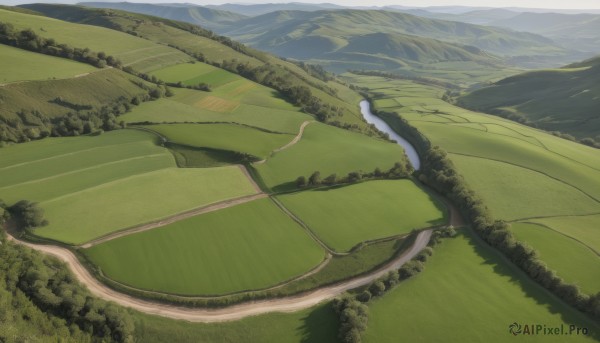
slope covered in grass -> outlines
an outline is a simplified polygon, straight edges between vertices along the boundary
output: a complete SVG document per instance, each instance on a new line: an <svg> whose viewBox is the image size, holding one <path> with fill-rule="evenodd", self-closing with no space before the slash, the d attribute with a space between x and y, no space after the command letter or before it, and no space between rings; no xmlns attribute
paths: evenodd
<svg viewBox="0 0 600 343"><path fill-rule="evenodd" d="M504 79L492 85L478 90L459 98L459 104L466 107L492 113L511 116L523 119L533 123L546 130L568 133L580 139L588 137L595 138L600 135L600 118L597 113L600 106L600 59L596 58L579 64L575 67L567 67L559 69L529 72Z"/></svg>
<svg viewBox="0 0 600 343"><path fill-rule="evenodd" d="M0 44L0 58L2 62L0 65L0 83L4 84L19 81L55 79L69 78L95 71L97 69L89 65L60 58L43 55L12 47Z"/></svg>
<svg viewBox="0 0 600 343"><path fill-rule="evenodd" d="M264 288L281 282L308 271L323 259L324 253L303 229L274 205L268 198L189 218L157 229L116 239L91 248L84 252L109 277L133 287L178 294L199 295L210 295Z"/></svg>
<svg viewBox="0 0 600 343"><path fill-rule="evenodd" d="M369 305L369 325L362 338L366 342L397 342L399 336L410 342L425 341L436 341L442 337L445 342L485 341L490 342L504 342L521 339L530 342L590 342L597 340L598 325L551 295L524 274L481 243L470 232L465 232L439 246L421 274L414 278L404 282L381 298ZM513 322L524 324L538 323L551 327L565 325L566 330L572 325L589 328L597 338L581 335L561 336L538 335L513 337L508 329Z"/></svg>
<svg viewBox="0 0 600 343"><path fill-rule="evenodd" d="M162 124L147 126L146 128L159 133L170 141L178 144L203 148L210 148L238 152L251 155L263 159L267 157L274 150L285 145L293 139L293 135L270 133L253 128L240 125L230 124Z"/></svg>
<svg viewBox="0 0 600 343"><path fill-rule="evenodd" d="M578 285L585 294L594 294L600 291L600 255L588 248L584 244L569 237L540 225L528 223L513 223L511 227L513 231L518 239L536 247L539 253L539 258L545 262L551 270L561 270L561 276L566 282ZM560 254L555 253L560 250Z"/></svg>

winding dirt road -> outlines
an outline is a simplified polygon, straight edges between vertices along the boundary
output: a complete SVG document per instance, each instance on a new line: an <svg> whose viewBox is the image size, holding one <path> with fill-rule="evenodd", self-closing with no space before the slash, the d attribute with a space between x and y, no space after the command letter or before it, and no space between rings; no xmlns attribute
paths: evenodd
<svg viewBox="0 0 600 343"><path fill-rule="evenodd" d="M249 302L218 309L195 309L186 307L167 305L139 299L118 292L106 286L96 279L82 266L77 258L71 251L58 246L33 244L20 241L7 234L8 239L28 247L58 258L66 263L79 281L87 286L91 293L105 300L149 314L193 322L202 322L206 323L238 320L247 317L273 312L293 312L311 307L317 304L335 297L344 292L367 284L393 270L398 268L411 259L428 244L431 234L431 230L426 230L419 233L413 245L405 252L384 266L373 272L335 285L324 287L308 293L289 297Z"/></svg>

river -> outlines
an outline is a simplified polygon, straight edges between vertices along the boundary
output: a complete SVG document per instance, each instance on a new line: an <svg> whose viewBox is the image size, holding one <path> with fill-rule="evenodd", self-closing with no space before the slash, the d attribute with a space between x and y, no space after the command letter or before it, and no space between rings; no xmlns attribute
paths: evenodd
<svg viewBox="0 0 600 343"><path fill-rule="evenodd" d="M420 170L420 159L415 148L405 139L399 135L384 121L380 118L373 114L370 109L370 105L368 101L364 100L360 102L361 112L364 118L368 123L373 124L381 131L386 133L401 146L403 147L408 158L412 165L415 170Z"/></svg>

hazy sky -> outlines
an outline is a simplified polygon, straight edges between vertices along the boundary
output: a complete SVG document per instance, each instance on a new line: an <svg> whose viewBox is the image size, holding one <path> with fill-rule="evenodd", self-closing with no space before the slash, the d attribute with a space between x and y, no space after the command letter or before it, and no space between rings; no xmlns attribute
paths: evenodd
<svg viewBox="0 0 600 343"><path fill-rule="evenodd" d="M180 3L187 2L201 5L212 4L235 3L286 3L291 2L322 3L326 2L349 6L379 6L396 5L422 7L433 6L458 5L485 7L516 7L539 8L574 9L600 9L600 0L371 0L367 1L363 0L118 0L121 1L155 3ZM0 0L0 4L13 5L27 3L43 2L62 3L74 3L82 0ZM97 1L106 1L104 0L94 0Z"/></svg>

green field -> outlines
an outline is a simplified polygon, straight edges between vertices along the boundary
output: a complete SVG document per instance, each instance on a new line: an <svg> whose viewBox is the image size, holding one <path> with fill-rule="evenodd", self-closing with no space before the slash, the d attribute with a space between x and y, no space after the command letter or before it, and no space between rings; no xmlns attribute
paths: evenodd
<svg viewBox="0 0 600 343"><path fill-rule="evenodd" d="M590 148L508 120L463 109L441 100L445 90L436 86L419 84L404 80L393 80L347 74L348 79L370 89L377 109L393 112L404 118L426 136L432 143L447 151L457 170L490 210L494 218L512 221L525 220L547 225L553 229L585 243L568 245L574 256L590 256L590 247L598 252L597 228L599 224L597 217L587 215L600 214L600 150ZM562 263L552 263L558 275L564 279L579 280L576 270L596 270L597 266L593 259L580 259L581 266L570 266L568 258ZM546 257L541 260L550 262L563 254L542 253L548 250L549 243L542 239L531 239L527 242ZM588 280L580 285L588 291L595 289L589 285L595 280ZM564 240L564 237L550 236Z"/></svg>
<svg viewBox="0 0 600 343"><path fill-rule="evenodd" d="M269 187L290 188L296 187L294 182L298 176L309 176L315 171L319 171L323 178L335 172L339 176L343 176L350 172L357 171L371 172L378 167L382 170L390 169L397 162L405 160L404 153L399 145L387 142L319 123L314 123L307 126L300 141L287 149L277 153L263 164L255 165L260 175Z"/></svg>
<svg viewBox="0 0 600 343"><path fill-rule="evenodd" d="M600 291L600 255L593 251L583 244L569 237L540 225L527 223L512 223L512 230L518 239L536 247L540 255L540 259L546 263L550 269L560 271L560 276L568 283L574 283L578 285L585 294L594 294Z"/></svg>
<svg viewBox="0 0 600 343"><path fill-rule="evenodd" d="M407 233L414 229L423 228L443 224L445 220L443 205L409 180L380 180L360 183L339 188L307 191L284 195L278 197L285 206L305 223L330 247L338 251L347 251L361 242Z"/></svg>
<svg viewBox="0 0 600 343"><path fill-rule="evenodd" d="M290 133L296 134L302 122L308 120L313 120L312 116L292 110L288 110L234 102L232 106L230 101L223 97L217 97L212 93L186 89L173 89L175 96L143 103L121 117L126 123L147 122L161 123L186 122L231 122L259 127L270 131ZM212 103L208 102L212 99Z"/></svg>
<svg viewBox="0 0 600 343"><path fill-rule="evenodd" d="M541 224L549 227L557 231L583 242L598 253L600 253L600 237L597 233L600 226L600 214L596 215L584 216L571 216L559 217L541 218L529 219L528 221Z"/></svg>
<svg viewBox="0 0 600 343"><path fill-rule="evenodd" d="M40 202L51 225L35 230L38 235L70 243L78 244L117 230L158 219L187 210L222 200L254 193L253 187L237 166L208 169L176 169L173 156L165 149L155 144L156 135L136 130L123 130L106 133L96 137L54 138L2 148L3 159L0 163L0 191L4 200L10 204L22 199ZM113 201L114 199L128 199L124 202Z"/></svg>
<svg viewBox="0 0 600 343"><path fill-rule="evenodd" d="M159 317L137 314L135 335L143 342L152 343L162 343L167 341L174 343L203 342L219 343L234 342L263 343L321 343L325 342L332 343L338 342L337 335L338 320L337 316L329 303L293 313L274 313L246 318L238 321L206 324L172 320Z"/></svg>
<svg viewBox="0 0 600 343"><path fill-rule="evenodd" d="M134 287L177 294L200 295L214 295L268 287L305 273L322 261L324 253L303 229L274 205L269 199L263 199L182 220L164 227L112 240L85 250L85 254L110 278Z"/></svg>
<svg viewBox="0 0 600 343"><path fill-rule="evenodd" d="M95 26L70 23L46 17L21 13L0 9L0 21L11 23L18 29L31 29L42 37L55 39L58 43L67 44L73 47L82 48L88 48L96 52L104 52L119 59L126 65L130 65L139 71L144 72L183 62L192 61L191 57L178 50L121 32Z"/></svg>
<svg viewBox="0 0 600 343"><path fill-rule="evenodd" d="M0 58L3 62L0 65L0 83L8 83L18 81L40 80L60 78L68 78L87 73L97 70L97 69L89 65L72 61L66 59L39 54L16 48L0 44Z"/></svg>
<svg viewBox="0 0 600 343"><path fill-rule="evenodd" d="M516 166L511 164L480 158L449 154L458 169L472 188L477 190L478 195L482 197L485 203L495 217L510 220L540 216L547 216L597 213L600 209L599 204L585 194L572 187L538 172Z"/></svg>
<svg viewBox="0 0 600 343"><path fill-rule="evenodd" d="M187 63L171 66L152 72L152 75L166 82L172 82L174 83L181 82L185 85L193 86L202 83L208 84L212 87L218 87L232 81L239 80L241 77L237 75L201 62L196 62L192 63Z"/></svg>
<svg viewBox="0 0 600 343"><path fill-rule="evenodd" d="M293 136L288 134L278 134L270 133L253 128L240 125L230 124L163 124L161 125L153 125L145 127L166 137L171 142L194 147L209 148L239 152L258 157L264 159L268 157L272 151L285 145L293 139Z"/></svg>
<svg viewBox="0 0 600 343"><path fill-rule="evenodd" d="M600 326L579 312L563 303L536 284L514 266L508 264L487 246L476 243L472 233L462 233L455 238L444 241L435 251L434 256L427 262L425 270L418 276L402 283L388 294L370 304L368 328L363 336L363 342L398 342L399 338L408 342L436 342L442 337L444 342L507 342L511 341L544 342L593 342L595 338L583 336L523 336L513 337L509 332L509 325L515 322L522 324L538 324L550 326L571 325L586 327L598 337Z"/></svg>

